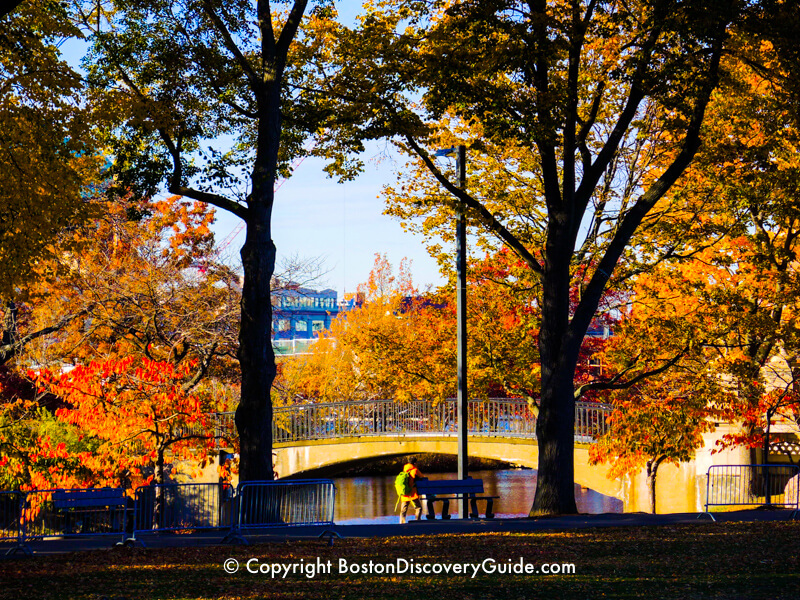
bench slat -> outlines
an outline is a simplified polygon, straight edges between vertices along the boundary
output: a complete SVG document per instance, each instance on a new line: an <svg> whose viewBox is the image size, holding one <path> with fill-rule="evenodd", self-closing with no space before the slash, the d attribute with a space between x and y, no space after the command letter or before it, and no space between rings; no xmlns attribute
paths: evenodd
<svg viewBox="0 0 800 600"><path fill-rule="evenodd" d="M438 480L434 481L426 480L418 480L416 483L419 494L468 494L483 493L484 489L483 480Z"/></svg>
<svg viewBox="0 0 800 600"><path fill-rule="evenodd" d="M107 488L95 489L58 490L53 493L53 502L56 509L121 506L126 505L127 501L123 489Z"/></svg>

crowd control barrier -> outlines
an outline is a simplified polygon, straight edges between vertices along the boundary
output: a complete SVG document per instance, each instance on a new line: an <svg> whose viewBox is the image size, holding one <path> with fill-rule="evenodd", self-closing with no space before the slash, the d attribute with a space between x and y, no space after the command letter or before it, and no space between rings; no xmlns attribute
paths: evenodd
<svg viewBox="0 0 800 600"><path fill-rule="evenodd" d="M244 533L250 530L284 526L325 525L334 525L335 487L332 480L295 480L293 481L276 481L248 482L238 485L236 519L229 537L229 541L245 543Z"/></svg>
<svg viewBox="0 0 800 600"><path fill-rule="evenodd" d="M774 506L794 509L792 519L797 514L800 494L800 466L788 464L761 464L757 465L713 465L708 469L705 513L716 521L709 507L719 507Z"/></svg>
<svg viewBox="0 0 800 600"><path fill-rule="evenodd" d="M108 536L119 537L118 543L142 542L147 535L164 532L187 533L204 530L218 530L227 533L222 541L245 542L242 531L281 526L334 525L335 487L332 480L295 480L241 483L236 490L228 484L197 483L193 484L154 484L138 487L131 499L123 488L98 488L39 490L24 492L0 492L0 542L14 542L8 553L20 550L31 552L26 542L37 539Z"/></svg>
<svg viewBox="0 0 800 600"><path fill-rule="evenodd" d="M8 550L7 554L15 551L20 548L24 548L20 543L22 532L22 511L25 494L20 492L0 492L0 542L6 542L10 541L15 542L15 546Z"/></svg>
<svg viewBox="0 0 800 600"><path fill-rule="evenodd" d="M141 486L135 492L134 524L133 539L140 542L142 534L167 531L184 532L199 530L230 530L233 520L234 488L228 484L196 483L194 484L157 484Z"/></svg>

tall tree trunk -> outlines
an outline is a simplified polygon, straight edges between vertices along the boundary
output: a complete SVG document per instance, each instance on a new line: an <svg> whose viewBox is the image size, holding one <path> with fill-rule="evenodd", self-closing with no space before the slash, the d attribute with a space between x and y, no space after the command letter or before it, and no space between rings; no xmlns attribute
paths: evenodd
<svg viewBox="0 0 800 600"><path fill-rule="evenodd" d="M241 253L244 275L241 305L241 319L238 356L242 375L241 397L235 419L240 441L239 481L264 481L273 479L272 456L272 407L270 392L276 373L275 357L271 341L272 312L270 286L276 259L276 248L271 237L271 220L281 127L279 79L277 75L266 89L265 95L261 100L256 157L252 177L253 190L248 205L247 234Z"/></svg>
<svg viewBox="0 0 800 600"><path fill-rule="evenodd" d="M240 404L237 408L235 420L240 440L240 456L239 473L241 481L263 481L272 479L272 408L270 392L276 369L270 334L272 315L270 292L270 282L274 270L276 250L270 234L269 218L265 213L258 218L253 217L248 223L246 241L240 252L245 272L241 304L241 322L238 357L240 362L242 380ZM266 207L258 206L253 212L267 213Z"/></svg>
<svg viewBox="0 0 800 600"><path fill-rule="evenodd" d="M542 290L542 323L539 340L541 367L541 391L540 408L536 426L539 455L536 492L530 515L545 514L577 514L574 491L574 372L576 367L579 345L566 340L569 323L570 261L573 243L567 230L560 221L569 222L556 216L549 226Z"/></svg>
<svg viewBox="0 0 800 600"><path fill-rule="evenodd" d="M572 373L560 368L559 383L542 388L541 405L536 425L539 455L536 492L530 516L545 514L577 514L577 508L574 492L574 399L572 395Z"/></svg>

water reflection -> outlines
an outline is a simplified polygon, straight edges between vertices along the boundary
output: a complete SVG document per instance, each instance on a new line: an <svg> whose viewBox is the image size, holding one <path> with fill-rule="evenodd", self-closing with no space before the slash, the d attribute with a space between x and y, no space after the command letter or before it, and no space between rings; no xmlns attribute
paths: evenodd
<svg viewBox="0 0 800 600"><path fill-rule="evenodd" d="M387 476L353 477L334 479L337 490L335 514L335 521L340 524L371 523L394 523L398 521L399 508L395 509L397 497L394 487L395 475ZM494 510L498 518L503 518L527 516L534 498L536 482L536 471L513 469L507 470L470 472L472 477L483 479L486 494L501 496L495 503ZM623 501L576 485L575 490L578 512L594 514L610 512L623 513ZM441 473L427 475L432 480L457 478L456 474ZM450 510L451 514L459 515L458 503L452 502Z"/></svg>

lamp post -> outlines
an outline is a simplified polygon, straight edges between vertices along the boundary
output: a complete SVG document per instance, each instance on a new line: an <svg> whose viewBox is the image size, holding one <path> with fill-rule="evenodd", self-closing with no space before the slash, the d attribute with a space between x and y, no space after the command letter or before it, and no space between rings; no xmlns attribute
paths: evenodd
<svg viewBox="0 0 800 600"><path fill-rule="evenodd" d="M457 315L457 366L458 382L457 401L458 479L462 480L468 477L468 404L467 381L467 332L466 311L467 291L466 282L467 260L465 207L463 202L459 200L456 221L456 283ZM466 146L459 146L435 152L435 156L455 156L459 190L466 190ZM461 517L466 518L469 514L466 500L461 501Z"/></svg>

